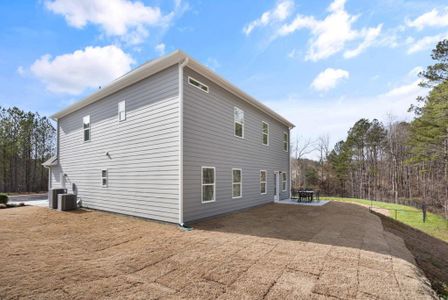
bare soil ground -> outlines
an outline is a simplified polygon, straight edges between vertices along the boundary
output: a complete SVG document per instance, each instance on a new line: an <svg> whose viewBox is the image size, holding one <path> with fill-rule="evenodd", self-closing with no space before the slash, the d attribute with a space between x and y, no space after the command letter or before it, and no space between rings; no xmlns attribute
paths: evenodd
<svg viewBox="0 0 448 300"><path fill-rule="evenodd" d="M0 211L0 299L216 299L325 299L434 299L436 295L400 237L384 230L380 218L368 212L365 208L349 204L332 202L324 206L316 207L271 204L193 224L193 231L185 232L173 225L99 212L60 212L38 207L24 207Z"/></svg>
<svg viewBox="0 0 448 300"><path fill-rule="evenodd" d="M439 294L444 295L448 300L448 244L423 232L389 218L379 215L386 231L390 232L404 240L407 247L415 258L418 265L424 272L431 282L433 287Z"/></svg>

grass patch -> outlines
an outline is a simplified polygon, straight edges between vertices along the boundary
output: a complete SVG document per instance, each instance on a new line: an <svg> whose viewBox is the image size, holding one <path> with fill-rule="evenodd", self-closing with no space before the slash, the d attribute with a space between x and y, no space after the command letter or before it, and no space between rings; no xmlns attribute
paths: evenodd
<svg viewBox="0 0 448 300"><path fill-rule="evenodd" d="M391 218L395 218L399 221L405 224L422 231L432 236L442 240L448 243L448 228L447 221L441 216L428 212L426 222L423 223L421 210L415 208L410 206L403 205L363 199L334 197L321 197L322 200L326 200L350 203L365 205L389 210L389 214Z"/></svg>

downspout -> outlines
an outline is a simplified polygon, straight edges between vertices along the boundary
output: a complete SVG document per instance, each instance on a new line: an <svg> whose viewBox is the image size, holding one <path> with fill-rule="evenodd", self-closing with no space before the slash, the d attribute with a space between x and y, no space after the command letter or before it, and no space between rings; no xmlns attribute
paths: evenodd
<svg viewBox="0 0 448 300"><path fill-rule="evenodd" d="M188 63L189 60L187 56L183 61L179 63L179 122L179 225L183 227L184 226L183 209L183 85L184 87L183 78L183 72L184 68Z"/></svg>
<svg viewBox="0 0 448 300"><path fill-rule="evenodd" d="M288 128L288 159L289 163L288 167L289 179L289 199L293 198L292 197L292 190L291 181L292 183L291 176L292 178L291 169L291 152L290 154L291 149L290 144L291 128Z"/></svg>

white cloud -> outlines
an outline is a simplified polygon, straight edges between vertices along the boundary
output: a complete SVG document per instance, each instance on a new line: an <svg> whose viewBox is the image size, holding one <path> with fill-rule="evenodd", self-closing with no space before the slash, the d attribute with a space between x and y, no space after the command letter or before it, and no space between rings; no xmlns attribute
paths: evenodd
<svg viewBox="0 0 448 300"><path fill-rule="evenodd" d="M26 72L25 68L23 66L19 66L16 70L16 71L19 75L23 77L24 75L25 77Z"/></svg>
<svg viewBox="0 0 448 300"><path fill-rule="evenodd" d="M353 25L359 17L358 15L350 15L345 9L345 0L334 0L327 9L329 13L323 20L317 20L312 16L297 15L291 23L282 25L276 34L279 36L285 36L291 34L300 29L307 29L311 31L311 37L308 42L309 46L305 59L307 60L316 61L327 58L345 49L347 43L352 41L361 40L360 44L354 49L346 52L345 57L350 58L358 55L373 44L374 40L378 37L382 29L382 25L372 28L361 28L360 30L352 29Z"/></svg>
<svg viewBox="0 0 448 300"><path fill-rule="evenodd" d="M345 70L341 69L339 69L327 68L327 69L320 73L318 75L313 81L311 84L311 87L318 91L326 91L335 87L341 80L349 78L349 72Z"/></svg>
<svg viewBox="0 0 448 300"><path fill-rule="evenodd" d="M412 78L417 77L419 73L423 71L425 69L421 66L417 66L415 67L410 71L409 71L407 75Z"/></svg>
<svg viewBox="0 0 448 300"><path fill-rule="evenodd" d="M277 2L276 6L271 10L265 12L257 19L251 22L242 29L245 35L250 35L253 30L257 27L267 26L272 23L282 21L288 17L292 11L294 7L294 2L290 0L284 0Z"/></svg>
<svg viewBox="0 0 448 300"><path fill-rule="evenodd" d="M436 44L441 40L447 38L448 38L448 34L438 34L436 35L430 36L426 36L420 39L416 40L415 39L411 37L407 39L407 44L411 45L410 46L407 51L408 54L412 54L418 52L435 48Z"/></svg>
<svg viewBox="0 0 448 300"><path fill-rule="evenodd" d="M419 82L422 81L418 79L413 82L406 84L393 88L384 94L385 97L400 97L412 94L415 94L422 90L420 86L419 88Z"/></svg>
<svg viewBox="0 0 448 300"><path fill-rule="evenodd" d="M440 11L436 8L420 16L413 20L407 20L406 23L407 26L415 28L418 30L422 30L426 27L444 27L448 26L448 7L441 11Z"/></svg>
<svg viewBox="0 0 448 300"><path fill-rule="evenodd" d="M328 133L333 143L346 138L347 131L361 118L367 118L371 119L376 118L387 123L390 115L394 116L398 120L411 121L414 114L407 112L411 104L415 104L417 96L425 96L426 90L420 87L415 79L380 94L367 97L355 98L345 97L330 99L303 99L292 96L287 99L280 101L264 102L269 106L295 124L297 126L293 131L293 135L314 139ZM294 141L293 136L290 140Z"/></svg>
<svg viewBox="0 0 448 300"><path fill-rule="evenodd" d="M32 64L30 68L31 72L44 83L47 89L52 92L76 95L81 93L88 88L97 88L106 84L129 71L134 61L131 56L122 51L121 49L113 45L102 47L87 47L69 54L60 55L53 58L48 54L43 56Z"/></svg>
<svg viewBox="0 0 448 300"><path fill-rule="evenodd" d="M375 41L380 34L382 29L382 24L381 24L376 27L372 28L364 29L362 35L364 36L364 40L354 49L345 51L344 53L344 57L346 58L350 58L355 57L362 53L365 49L369 48Z"/></svg>
<svg viewBox="0 0 448 300"><path fill-rule="evenodd" d="M292 49L290 52L289 51L287 56L292 59L296 57L296 49Z"/></svg>
<svg viewBox="0 0 448 300"><path fill-rule="evenodd" d="M160 43L155 46L155 51L161 56L165 54L166 49L166 45L164 43Z"/></svg>
<svg viewBox="0 0 448 300"><path fill-rule="evenodd" d="M69 0L47 0L45 3L46 8L54 13L63 15L69 25L73 27L81 29L90 23L99 26L107 36L119 36L126 42L130 44L137 44L143 42L149 35L148 27L153 26L168 26L175 14L182 6L180 0L176 1L175 11L167 14L163 15L159 7L147 6L140 1L132 2L128 0L79 0L75 1Z"/></svg>
<svg viewBox="0 0 448 300"><path fill-rule="evenodd" d="M211 57L210 56L207 60L206 66L212 70L214 71L219 68L221 67L221 66L220 62L216 59Z"/></svg>

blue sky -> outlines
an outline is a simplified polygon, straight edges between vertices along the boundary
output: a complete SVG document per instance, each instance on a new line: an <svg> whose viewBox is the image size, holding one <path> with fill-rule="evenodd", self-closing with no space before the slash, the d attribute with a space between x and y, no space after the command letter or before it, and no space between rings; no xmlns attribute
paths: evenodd
<svg viewBox="0 0 448 300"><path fill-rule="evenodd" d="M417 72L430 63L430 51L438 40L448 37L448 2L432 0L378 0L374 1L336 0L309 1L299 0L265 1L197 1L63 0L2 2L0 12L0 106L14 106L49 115L80 99L119 76L144 62L177 49L183 50L259 100L270 106L296 124L294 135L303 140L329 134L332 143L343 138L352 124L361 117L376 118L383 120L410 120L413 116L406 111L416 97L427 92L417 86Z"/></svg>

